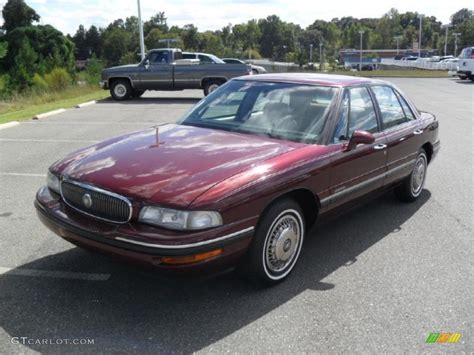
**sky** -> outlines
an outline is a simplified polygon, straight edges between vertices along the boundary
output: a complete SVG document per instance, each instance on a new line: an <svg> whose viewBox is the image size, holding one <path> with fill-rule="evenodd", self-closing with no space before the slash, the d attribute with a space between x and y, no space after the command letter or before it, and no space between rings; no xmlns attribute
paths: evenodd
<svg viewBox="0 0 474 355"><path fill-rule="evenodd" d="M448 23L450 15L464 7L473 8L472 1L462 0L451 1L443 0L383 0L379 1L359 0L318 1L314 0L292 0L288 1L276 0L204 0L194 1L174 0L170 1L152 0L141 0L142 20L147 20L153 15L160 11L164 11L170 26L175 25L181 26L192 23L201 31L219 29L229 24L242 23L254 18L262 18L274 14L279 15L284 21L296 23L305 28L317 19L328 20L337 17L352 16L357 18L380 17L393 7L402 12L411 11L433 16L443 23ZM41 17L41 24L50 24L65 33L74 34L81 23L87 28L92 24L102 28L116 19L137 15L137 0L25 0L28 5L36 10ZM2 9L7 0L0 0L0 6Z"/></svg>

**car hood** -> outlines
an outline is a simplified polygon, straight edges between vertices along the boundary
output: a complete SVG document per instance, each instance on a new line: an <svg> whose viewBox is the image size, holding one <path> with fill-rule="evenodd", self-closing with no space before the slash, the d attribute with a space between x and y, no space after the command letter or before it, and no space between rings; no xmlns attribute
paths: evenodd
<svg viewBox="0 0 474 355"><path fill-rule="evenodd" d="M121 194L135 200L172 207L188 207L193 200L216 184L246 169L253 167L266 160L293 150L305 145L297 143L268 139L264 137L182 125L171 124L158 127L158 141L156 127L112 139L84 149L72 154L54 165L51 170L70 178Z"/></svg>
<svg viewBox="0 0 474 355"><path fill-rule="evenodd" d="M125 65L110 67L103 70L103 72L108 73L106 72L124 71L131 69L137 68L140 65L138 64L128 64L130 65Z"/></svg>

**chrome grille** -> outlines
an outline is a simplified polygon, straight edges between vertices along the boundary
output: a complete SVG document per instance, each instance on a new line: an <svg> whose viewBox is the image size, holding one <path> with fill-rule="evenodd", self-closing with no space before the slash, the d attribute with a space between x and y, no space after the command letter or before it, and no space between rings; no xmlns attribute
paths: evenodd
<svg viewBox="0 0 474 355"><path fill-rule="evenodd" d="M71 207L83 213L96 218L116 223L125 223L129 221L131 217L132 211L131 203L124 197L108 191L74 181L64 180L61 184L61 193L64 201Z"/></svg>

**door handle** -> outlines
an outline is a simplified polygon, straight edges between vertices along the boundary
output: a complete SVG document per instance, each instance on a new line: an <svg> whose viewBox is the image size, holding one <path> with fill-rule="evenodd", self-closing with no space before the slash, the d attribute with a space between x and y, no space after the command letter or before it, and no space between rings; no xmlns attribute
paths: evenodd
<svg viewBox="0 0 474 355"><path fill-rule="evenodd" d="M418 129L414 131L413 134L418 135L422 134L423 133L423 129Z"/></svg>
<svg viewBox="0 0 474 355"><path fill-rule="evenodd" d="M381 150L386 148L388 146L385 144L377 144L372 147L376 150Z"/></svg>

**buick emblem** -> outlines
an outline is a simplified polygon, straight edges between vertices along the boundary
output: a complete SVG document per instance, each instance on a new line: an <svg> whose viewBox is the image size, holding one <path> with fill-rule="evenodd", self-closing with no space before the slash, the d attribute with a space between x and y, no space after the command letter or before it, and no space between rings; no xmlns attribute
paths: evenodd
<svg viewBox="0 0 474 355"><path fill-rule="evenodd" d="M83 205L87 208L90 208L92 205L92 200L91 196L87 193L82 196L82 201Z"/></svg>

